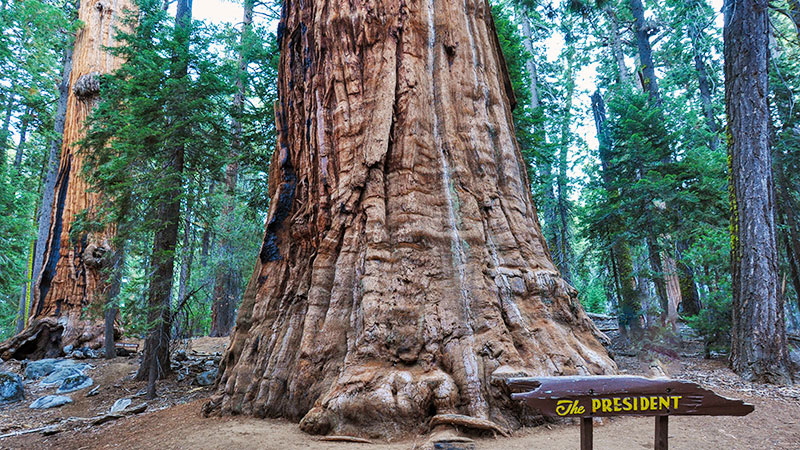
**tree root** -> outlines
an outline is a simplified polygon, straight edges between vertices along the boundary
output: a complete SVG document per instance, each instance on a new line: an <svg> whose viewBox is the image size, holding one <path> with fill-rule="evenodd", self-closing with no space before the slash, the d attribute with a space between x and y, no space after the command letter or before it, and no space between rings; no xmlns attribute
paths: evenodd
<svg viewBox="0 0 800 450"><path fill-rule="evenodd" d="M432 417L430 421L430 427L433 428L439 425L446 425L455 426L486 431L491 431L499 434L505 437L510 437L510 432L502 427L489 420L482 419L464 415L454 414L439 414Z"/></svg>
<svg viewBox="0 0 800 450"><path fill-rule="evenodd" d="M325 436L320 438L321 441L340 442L347 442L369 444L373 444L373 442L367 439L357 437L353 436L335 435L331 435L329 436Z"/></svg>

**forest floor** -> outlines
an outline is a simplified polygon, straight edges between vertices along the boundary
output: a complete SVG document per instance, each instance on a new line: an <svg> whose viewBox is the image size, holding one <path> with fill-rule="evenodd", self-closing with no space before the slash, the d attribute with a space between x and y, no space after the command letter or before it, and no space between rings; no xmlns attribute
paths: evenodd
<svg viewBox="0 0 800 450"><path fill-rule="evenodd" d="M147 412L94 426L76 421L77 426L61 427L65 430L46 437L40 432L0 438L0 448L117 449L313 449L349 450L430 448L427 435L409 437L403 441L366 444L321 441L319 437L303 434L295 423L283 420L242 417L202 418L200 411L211 388L198 386L191 376L180 381L174 376L159 385L159 399L149 402ZM723 395L755 404L755 412L745 417L671 417L669 426L670 446L674 449L800 449L800 387L778 387L744 382L729 370L724 359L704 359L696 341L689 340L670 356L662 354L658 349L645 351L646 356L625 356L625 351L617 352L616 360L622 373L648 375L662 371L670 377L696 382ZM130 380L138 365L137 359L119 357L111 361L99 360L90 361L96 368L88 372L101 387L96 396L86 398L82 391L71 394L74 402L60 408L45 410L31 410L27 406L38 393L29 383L26 401L0 408L0 434L13 433L53 424L69 424L69 418L99 416L119 398L133 398L133 405L142 402L144 383ZM457 448L525 450L539 448L555 450L578 448L579 435L577 423L565 421L519 430L509 438L494 438L490 436L470 436L475 442ZM652 418L618 417L596 423L594 434L595 448L627 450L653 448L654 423ZM228 339L198 338L184 345L188 354L213 355L223 352ZM2 370L14 370L7 362ZM618 343L613 331L610 336Z"/></svg>

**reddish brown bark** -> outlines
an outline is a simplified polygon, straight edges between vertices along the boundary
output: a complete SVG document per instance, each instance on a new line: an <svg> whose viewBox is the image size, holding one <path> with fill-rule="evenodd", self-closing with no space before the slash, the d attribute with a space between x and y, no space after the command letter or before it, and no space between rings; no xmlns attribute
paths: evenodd
<svg viewBox="0 0 800 450"><path fill-rule="evenodd" d="M271 206L262 250L242 303L230 347L222 362L217 391L205 408L207 414L248 414L301 419L301 429L313 433L388 436L421 429L433 414L445 421L516 428L527 421L499 381L513 375L612 373L617 369L595 337L600 334L578 304L575 291L558 274L543 240L511 119L512 92L488 5L484 0L419 2L330 0L316 3L287 2L279 28L281 54L277 113L279 144L270 171Z"/></svg>
<svg viewBox="0 0 800 450"><path fill-rule="evenodd" d="M86 231L76 232L74 221L84 211L91 211L98 203L100 193L89 191L89 185L81 174L83 159L74 146L84 135L83 122L98 100L99 88L98 74L108 73L119 67L123 61L105 51L104 47L114 46L115 27L120 25L124 10L134 8L133 0L81 0L78 16L84 25L78 33L75 40L65 124L49 234L41 273L37 280L31 310L31 330L23 331L24 340L13 338L0 346L2 357L24 358L28 349L36 348L38 354L49 355L60 353L62 345L89 346L96 349L102 345L104 334L102 311L106 291L109 287L108 276L103 270L111 264L113 228L98 232ZM38 342L30 336L48 336L45 341ZM32 332L43 327L48 328L48 333Z"/></svg>

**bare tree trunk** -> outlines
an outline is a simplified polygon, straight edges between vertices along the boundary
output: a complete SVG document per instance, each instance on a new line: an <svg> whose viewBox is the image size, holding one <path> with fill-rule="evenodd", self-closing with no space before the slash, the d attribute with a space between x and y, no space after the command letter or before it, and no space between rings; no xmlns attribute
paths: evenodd
<svg viewBox="0 0 800 450"><path fill-rule="evenodd" d="M643 80L643 89L649 93L650 100L659 106L661 102L657 79L655 75L655 71L654 62L652 56L652 50L649 31L646 24L644 14L644 7L641 0L630 0L631 11L634 18L634 28L640 61L640 68Z"/></svg>
<svg viewBox="0 0 800 450"><path fill-rule="evenodd" d="M154 237L152 257L153 274L148 291L148 323L151 328L145 341L142 361L135 378L139 380L147 380L147 398L156 398L156 381L166 376L170 372L169 357L169 346L172 317L170 309L174 270L175 255L181 218L181 205L180 200L183 189L183 177L185 148L183 143L173 143L170 148L170 157L165 161L164 174L173 178L170 189L161 197L158 217L160 222ZM188 73L189 42L191 31L192 9L192 0L178 0L175 24L175 40L177 44L173 61L172 77L178 80L185 80ZM173 100L177 103L185 100L185 95L177 94ZM175 132L179 136L186 134L179 130Z"/></svg>
<svg viewBox="0 0 800 450"><path fill-rule="evenodd" d="M783 300L779 294L778 267L775 219L775 198L769 140L768 73L768 0L726 0L724 38L726 105L729 130L728 138L731 208L733 307L731 365L734 371L747 380L776 383L791 383L785 328Z"/></svg>
<svg viewBox="0 0 800 450"><path fill-rule="evenodd" d="M242 127L237 116L243 112L244 100L247 86L246 81L248 76L247 67L249 60L248 50L250 45L253 14L254 0L245 0L243 8L243 16L238 63L237 92L234 97L233 138L231 153L232 161L227 165L225 174L226 198L222 213L222 221L228 229L228 233L222 233L219 240L220 254L222 258L220 265L217 269L212 304L211 337L228 336L233 328L235 319L235 314L241 292L242 274L238 264L232 256L232 248L227 236L235 225L235 193L237 181L239 164L237 159L242 149Z"/></svg>
<svg viewBox="0 0 800 450"><path fill-rule="evenodd" d="M698 29L697 25L694 21L690 21L688 25L689 38L692 43L693 56L703 110L709 132L713 134L712 138L709 143L711 150L716 149L719 144L719 126L716 120L713 109L712 94L712 88L700 43L702 36L702 32Z"/></svg>
<svg viewBox="0 0 800 450"><path fill-rule="evenodd" d="M193 330L189 323L190 314L187 304L187 293L188 287L191 281L191 275L194 252L195 238L196 234L191 221L192 210L187 207L186 216L184 220L184 237L179 278L177 306L179 309L175 312L176 316L176 330L175 335L179 338L186 338L191 337Z"/></svg>
<svg viewBox="0 0 800 450"><path fill-rule="evenodd" d="M535 55L533 45L533 36L530 24L530 20L525 10L523 9L520 20L522 27L522 31L523 43L526 50L531 56L526 62L526 68L529 75L529 82L531 93L531 109L535 111L540 105L538 87L539 84L537 67L534 55Z"/></svg>
<svg viewBox="0 0 800 450"><path fill-rule="evenodd" d="M104 348L105 358L110 359L116 357L115 337L115 322L119 313L117 298L120 292L121 288L122 277L125 265L125 248L119 248L115 253L111 269L111 282L106 297L106 301L104 315Z"/></svg>
<svg viewBox="0 0 800 450"><path fill-rule="evenodd" d="M74 46L72 70L68 71L72 88L68 94L59 167L57 172L48 234L45 243L42 268L36 280L34 300L31 307L31 321L24 332L0 345L0 355L4 358L36 358L60 354L63 345L88 346L97 350L103 344L103 322L83 318L84 310L88 308L98 313L102 310L109 281L102 270L111 264L113 227L97 232L72 233L73 219L83 211L92 211L99 201L100 193L89 191L87 182L81 174L83 160L73 145L83 137L82 123L98 100L99 86L97 74L111 72L120 66L123 61L105 52L104 47L115 45L114 36L124 10L134 7L131 0L120 0L113 5L101 0L84 0L79 7L78 16L84 26L78 32ZM45 187L45 196L50 195Z"/></svg>
<svg viewBox="0 0 800 450"><path fill-rule="evenodd" d="M688 250L689 246L685 241L679 240L677 244L678 258L676 265L679 272L678 274L680 286L682 311L685 315L693 316L698 314L702 308L700 298L694 276L694 271L689 265L682 261L684 253Z"/></svg>
<svg viewBox="0 0 800 450"><path fill-rule="evenodd" d="M14 166L15 170L19 170L21 165L25 147L27 139L27 133L30 119L30 115L32 112L30 108L28 108L22 117L21 122L19 133L19 141L18 143L14 161Z"/></svg>
<svg viewBox="0 0 800 450"><path fill-rule="evenodd" d="M621 84L627 84L630 79L625 62L619 23L615 10L609 5L603 8L603 11L609 23L610 28L611 46L612 53L617 64L618 72L617 70L618 80Z"/></svg>
<svg viewBox="0 0 800 450"><path fill-rule="evenodd" d="M318 3L285 2L280 29L278 144L270 170L271 203L263 246L240 309L230 347L223 359L216 393L205 407L206 413L247 414L301 419L301 430L312 433L385 436L421 430L431 415L462 414L486 425L516 428L528 421L503 390L501 379L511 375L612 373L617 369L595 337L600 335L581 308L574 290L560 278L542 238L522 157L515 141L511 111L513 95L487 1L341 3L331 0Z"/></svg>
<svg viewBox="0 0 800 450"><path fill-rule="evenodd" d="M558 169L556 177L556 202L559 223L558 232L558 238L554 243L556 247L554 254L554 259L564 280L571 284L572 247L570 241L569 198L567 198L568 168L568 156L571 139L572 108L575 85L575 72L574 68L575 50L574 44L570 42L565 49L567 61L564 76L565 90L564 113L561 124L559 150Z"/></svg>

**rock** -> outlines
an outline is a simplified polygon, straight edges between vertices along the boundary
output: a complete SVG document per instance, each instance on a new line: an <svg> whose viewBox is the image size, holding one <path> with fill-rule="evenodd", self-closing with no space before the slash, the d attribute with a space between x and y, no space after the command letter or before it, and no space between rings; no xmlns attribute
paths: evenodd
<svg viewBox="0 0 800 450"><path fill-rule="evenodd" d="M122 347L118 347L115 349L116 355L116 356L125 357L131 355L131 352L128 350Z"/></svg>
<svg viewBox="0 0 800 450"><path fill-rule="evenodd" d="M80 349L86 358L89 358L96 359L100 357L100 353L98 350L86 347Z"/></svg>
<svg viewBox="0 0 800 450"><path fill-rule="evenodd" d="M180 349L174 352L173 359L175 361L183 361L187 359L186 351L182 349Z"/></svg>
<svg viewBox="0 0 800 450"><path fill-rule="evenodd" d="M129 406L132 402L133 401L129 398L122 398L115 401L115 402L112 406L109 411L109 413L114 413L119 412L123 410Z"/></svg>
<svg viewBox="0 0 800 450"><path fill-rule="evenodd" d="M197 375L195 379L198 385L203 386L207 386L213 384L217 375L217 369L213 369L201 373Z"/></svg>
<svg viewBox="0 0 800 450"><path fill-rule="evenodd" d="M219 366L218 365L215 361L211 360L206 360L203 366L209 369Z"/></svg>
<svg viewBox="0 0 800 450"><path fill-rule="evenodd" d="M74 348L74 346L72 345L68 345L63 348L64 353L67 354L71 353Z"/></svg>
<svg viewBox="0 0 800 450"><path fill-rule="evenodd" d="M48 375L53 372L56 368L57 359L51 358L28 362L25 371L25 379L37 379Z"/></svg>
<svg viewBox="0 0 800 450"><path fill-rule="evenodd" d="M73 350L70 354L70 357L76 359L85 359L87 356L83 353L82 349L75 349L77 350Z"/></svg>
<svg viewBox="0 0 800 450"><path fill-rule="evenodd" d="M61 406L72 402L71 398L67 396L57 395L49 395L36 399L28 408L35 409L46 409Z"/></svg>
<svg viewBox="0 0 800 450"><path fill-rule="evenodd" d="M85 397L91 397L97 395L101 386L99 385L97 385L91 390L85 394Z"/></svg>
<svg viewBox="0 0 800 450"><path fill-rule="evenodd" d="M82 371L74 367L67 367L58 369L47 376L40 382L40 386L45 387L56 385L61 385L65 379L79 375L82 375Z"/></svg>
<svg viewBox="0 0 800 450"><path fill-rule="evenodd" d="M24 399L24 390L21 377L16 374L8 372L0 372L0 405L3 404L18 402Z"/></svg>
<svg viewBox="0 0 800 450"><path fill-rule="evenodd" d="M93 384L93 379L83 374L76 375L65 378L61 385L57 390L57 393L66 393L75 391L83 389L88 387Z"/></svg>
<svg viewBox="0 0 800 450"><path fill-rule="evenodd" d="M25 371L25 379L37 379L42 377L46 377L61 369L74 369L81 372L92 367L88 364L84 363L78 363L71 359L61 359L49 358L28 362Z"/></svg>

